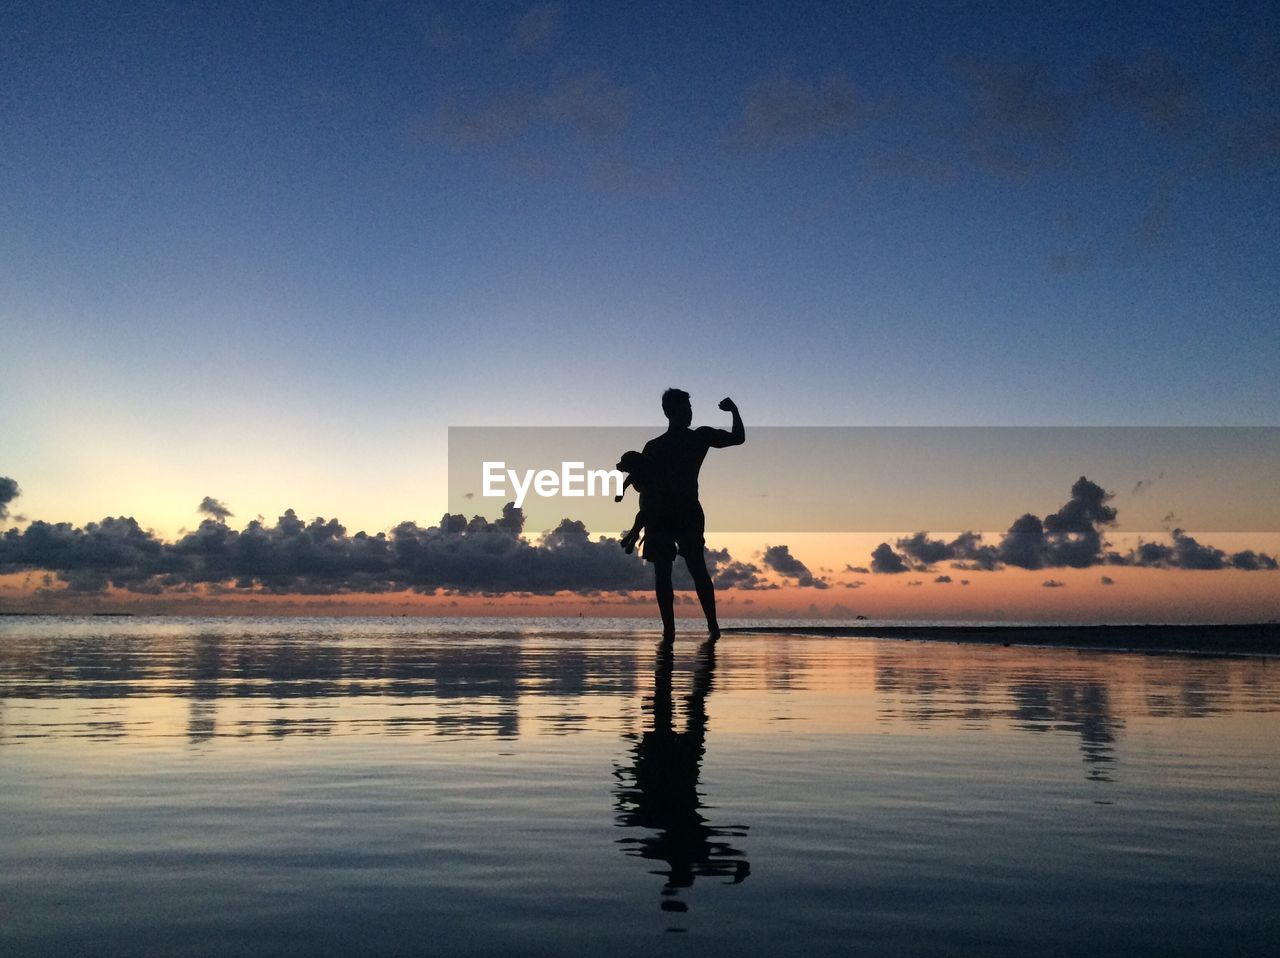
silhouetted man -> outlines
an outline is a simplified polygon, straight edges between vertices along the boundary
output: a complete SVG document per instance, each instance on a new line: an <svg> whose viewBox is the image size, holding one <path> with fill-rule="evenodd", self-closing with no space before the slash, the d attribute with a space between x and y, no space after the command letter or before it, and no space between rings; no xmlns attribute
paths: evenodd
<svg viewBox="0 0 1280 958"><path fill-rule="evenodd" d="M745 440L745 430L736 405L729 397L721 401L719 408L732 414L732 429L728 431L706 426L691 430L692 412L689 393L671 387L662 395L662 408L669 422L668 431L646 443L643 453L653 472L653 507L646 506L644 558L653 563L655 571L655 590L662 621L664 641L673 641L675 632L672 568L676 555L683 555L706 618L709 635L713 641L719 637L713 584L705 564L704 549L705 517L698 498L698 475L708 449L741 445Z"/></svg>

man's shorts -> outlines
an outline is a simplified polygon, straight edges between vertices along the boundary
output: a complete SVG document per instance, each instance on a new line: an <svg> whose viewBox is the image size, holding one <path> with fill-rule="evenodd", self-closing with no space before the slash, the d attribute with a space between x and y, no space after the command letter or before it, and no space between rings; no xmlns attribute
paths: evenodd
<svg viewBox="0 0 1280 958"><path fill-rule="evenodd" d="M677 555L688 558L702 557L704 546L705 517L700 504L694 503L693 507L673 513L656 511L652 518L646 517L642 556L647 561L674 561Z"/></svg>

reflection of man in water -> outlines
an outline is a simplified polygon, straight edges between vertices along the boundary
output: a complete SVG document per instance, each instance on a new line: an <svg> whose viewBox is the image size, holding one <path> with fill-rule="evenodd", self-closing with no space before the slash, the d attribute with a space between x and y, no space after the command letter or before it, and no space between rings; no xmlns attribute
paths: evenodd
<svg viewBox="0 0 1280 958"><path fill-rule="evenodd" d="M741 445L745 440L745 430L736 404L727 397L718 406L732 415L732 429L728 431L706 426L691 430L692 412L689 393L671 387L662 395L662 408L669 422L668 431L645 444L643 454L651 472L652 508L646 505L644 558L654 564L656 595L662 620L664 640L672 641L675 634L672 565L677 554L683 556L697 592L712 641L719 636L713 585L705 563L704 536L705 518L698 497L698 475L708 449Z"/></svg>
<svg viewBox="0 0 1280 958"><path fill-rule="evenodd" d="M678 890L692 886L697 876L725 878L736 885L749 875L749 864L741 852L724 839L744 837L747 826L711 826L700 813L699 777L707 730L706 701L712 687L715 658L714 642L709 639L699 650L692 688L686 704L686 731L675 732L672 686L673 656L671 646L664 642L659 647L652 709L653 729L642 733L632 751L633 765L616 773L619 780L617 825L648 829L654 834L624 841L628 854L666 863L667 869L654 872L666 876L661 907L667 911L686 911L688 906L677 898Z"/></svg>

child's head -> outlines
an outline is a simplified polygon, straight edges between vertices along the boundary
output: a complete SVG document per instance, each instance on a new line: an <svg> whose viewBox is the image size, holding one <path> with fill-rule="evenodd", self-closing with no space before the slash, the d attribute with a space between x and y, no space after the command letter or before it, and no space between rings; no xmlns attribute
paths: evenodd
<svg viewBox="0 0 1280 958"><path fill-rule="evenodd" d="M622 454L615 468L619 471L625 473L630 474L634 476L644 471L645 465L645 460L643 454L637 451L631 450Z"/></svg>
<svg viewBox="0 0 1280 958"><path fill-rule="evenodd" d="M644 492L645 476L647 464L644 455L639 452L633 450L623 453L615 467L620 472L626 473L627 477L619 494L614 496L615 502L620 502L624 499L625 490L628 485L636 488L638 492Z"/></svg>

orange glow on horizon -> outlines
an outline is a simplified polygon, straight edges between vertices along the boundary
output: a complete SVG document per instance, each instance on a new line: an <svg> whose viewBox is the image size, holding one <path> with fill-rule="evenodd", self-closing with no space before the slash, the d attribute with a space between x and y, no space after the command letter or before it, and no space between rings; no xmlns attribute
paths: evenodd
<svg viewBox="0 0 1280 958"><path fill-rule="evenodd" d="M1280 572L1206 571L1100 567L1033 571L963 572L940 567L928 573L833 575L831 588L801 588L791 584L768 590L720 589L717 608L723 620L767 618L851 620L860 615L875 620L1239 622L1275 620L1280 613ZM394 592L379 594L346 593L327 595L273 594L259 591L215 593L205 589L145 596L113 588L102 594L75 594L56 583L45 587L42 573L0 575L0 611L87 614L99 612L193 615L387 615L541 617L618 617L657 620L655 603L650 592L538 595L519 593L501 595ZM691 591L677 596L677 615L696 622L701 612ZM940 576L950 576L949 584L934 581ZM1104 575L1114 580L1112 585L1101 584Z"/></svg>

